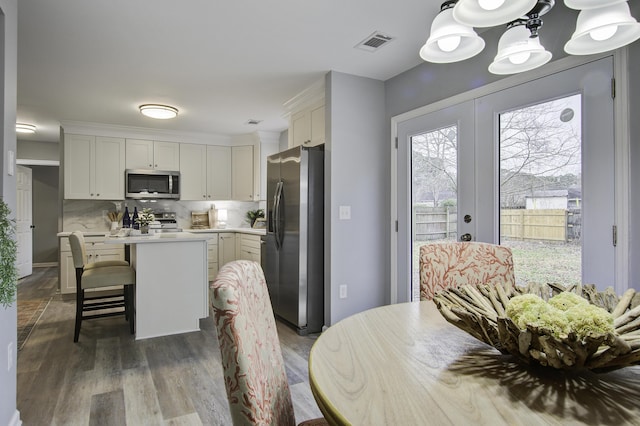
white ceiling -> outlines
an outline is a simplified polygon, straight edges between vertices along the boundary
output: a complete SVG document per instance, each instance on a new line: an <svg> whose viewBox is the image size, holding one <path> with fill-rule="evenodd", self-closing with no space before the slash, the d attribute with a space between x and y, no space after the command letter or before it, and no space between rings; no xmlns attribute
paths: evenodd
<svg viewBox="0 0 640 426"><path fill-rule="evenodd" d="M33 136L20 136L20 140L58 141L60 121L77 121L220 135L246 134L255 131L283 131L287 126L283 104L331 70L384 81L422 62L417 53L428 36L431 20L439 12L440 0L54 0L18 0L18 86L17 121L35 124L39 131ZM177 119L163 121L146 118L137 111L138 105L149 102L170 104L180 109ZM392 36L396 39L373 53L353 48L376 30ZM259 125L246 125L248 119L263 120Z"/></svg>

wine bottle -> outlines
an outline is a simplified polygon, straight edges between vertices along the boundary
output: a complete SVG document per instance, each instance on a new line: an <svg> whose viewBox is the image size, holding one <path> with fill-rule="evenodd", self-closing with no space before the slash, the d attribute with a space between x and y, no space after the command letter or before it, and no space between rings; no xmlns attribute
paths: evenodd
<svg viewBox="0 0 640 426"><path fill-rule="evenodd" d="M125 206L125 210L124 212L122 222L123 220L123 228L130 228L131 226L131 221L129 213L128 208L129 207Z"/></svg>
<svg viewBox="0 0 640 426"><path fill-rule="evenodd" d="M138 218L138 214L137 207L134 207L134 211L132 219L132 225L133 229L140 229L140 225L137 220Z"/></svg>

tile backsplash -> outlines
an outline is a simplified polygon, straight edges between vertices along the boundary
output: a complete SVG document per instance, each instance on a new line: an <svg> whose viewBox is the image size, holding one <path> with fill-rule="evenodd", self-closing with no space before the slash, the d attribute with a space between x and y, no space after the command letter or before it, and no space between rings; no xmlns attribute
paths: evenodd
<svg viewBox="0 0 640 426"><path fill-rule="evenodd" d="M109 211L124 211L126 205L132 215L135 206L139 211L143 208L150 208L154 211L165 211L176 212L178 227L184 229L191 228L191 220L192 212L208 211L214 204L216 209L226 209L228 217L227 221L227 228L238 228L249 227L245 215L248 210L260 208L257 202L219 201L184 201L162 200L155 202L142 202L133 200L117 201L71 200L63 200L63 232L69 232L77 230L88 232L107 232L110 228L110 222L107 217Z"/></svg>

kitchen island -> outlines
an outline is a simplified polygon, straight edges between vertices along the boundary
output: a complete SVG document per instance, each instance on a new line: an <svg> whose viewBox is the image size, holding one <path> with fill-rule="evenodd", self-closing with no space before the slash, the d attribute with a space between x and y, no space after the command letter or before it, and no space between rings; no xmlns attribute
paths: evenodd
<svg viewBox="0 0 640 426"><path fill-rule="evenodd" d="M199 331L199 320L209 316L207 266L207 236L183 232L121 237L110 237L105 240L105 244L126 244L130 249L130 261L136 272L135 300L136 312L136 340L195 331Z"/></svg>

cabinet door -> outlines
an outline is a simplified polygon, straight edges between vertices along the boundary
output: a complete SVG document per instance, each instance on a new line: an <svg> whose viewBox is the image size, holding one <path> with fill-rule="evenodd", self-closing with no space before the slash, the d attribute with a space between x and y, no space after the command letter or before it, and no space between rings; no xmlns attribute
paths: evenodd
<svg viewBox="0 0 640 426"><path fill-rule="evenodd" d="M324 103L311 108L309 112L310 120L310 142L306 145L311 146L315 146L321 144L325 142L325 110Z"/></svg>
<svg viewBox="0 0 640 426"><path fill-rule="evenodd" d="M96 137L95 144L95 163L93 164L95 172L95 198L99 199L114 200L124 200L124 194L125 149L125 143L124 139L118 138Z"/></svg>
<svg viewBox="0 0 640 426"><path fill-rule="evenodd" d="M154 151L153 141L136 139L126 139L126 169L153 169L153 149Z"/></svg>
<svg viewBox="0 0 640 426"><path fill-rule="evenodd" d="M198 200L202 201L207 199L207 148L205 145L193 144L180 144L180 167L181 191L180 200Z"/></svg>
<svg viewBox="0 0 640 426"><path fill-rule="evenodd" d="M253 146L238 146L232 148L232 177L231 181L232 187L232 199L239 201L253 201L254 191L253 185L254 181Z"/></svg>
<svg viewBox="0 0 640 426"><path fill-rule="evenodd" d="M59 287L62 294L72 293L76 293L76 288L75 269L72 254L70 251L60 251L59 280L60 280Z"/></svg>
<svg viewBox="0 0 640 426"><path fill-rule="evenodd" d="M94 152L95 136L65 134L64 139L64 199L89 199L93 197L92 188L92 162L95 157Z"/></svg>
<svg viewBox="0 0 640 426"><path fill-rule="evenodd" d="M218 271L218 264L219 260L218 249L218 234L214 234L214 237L208 240L208 280L213 281L217 275Z"/></svg>
<svg viewBox="0 0 640 426"><path fill-rule="evenodd" d="M207 146L207 200L227 200L231 199L232 178L231 171L231 147L223 146Z"/></svg>
<svg viewBox="0 0 640 426"><path fill-rule="evenodd" d="M302 145L310 142L311 138L311 127L310 116L307 110L304 110L299 112L292 115L291 120L290 128L291 134L291 140L290 147Z"/></svg>
<svg viewBox="0 0 640 426"><path fill-rule="evenodd" d="M153 145L154 147L153 153L154 163L154 169L172 171L176 171L180 170L180 144L175 142L167 142L155 141Z"/></svg>
<svg viewBox="0 0 640 426"><path fill-rule="evenodd" d="M218 264L220 268L227 263L231 261L236 260L236 254L235 233L219 233L218 248L219 260Z"/></svg>

